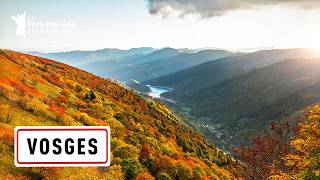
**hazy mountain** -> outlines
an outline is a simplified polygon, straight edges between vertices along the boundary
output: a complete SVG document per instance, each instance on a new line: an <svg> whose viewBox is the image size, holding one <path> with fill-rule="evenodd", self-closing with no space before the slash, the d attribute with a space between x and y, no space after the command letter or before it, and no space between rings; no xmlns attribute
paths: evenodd
<svg viewBox="0 0 320 180"><path fill-rule="evenodd" d="M156 61L160 59L171 57L175 56L181 53L182 52L178 49L170 48L162 48L162 49L155 51L147 55L140 58L134 59L136 60L125 61L122 63L136 64L140 64L149 63L153 61Z"/></svg>
<svg viewBox="0 0 320 180"><path fill-rule="evenodd" d="M275 48L273 47L259 47L255 48L241 48L234 50L238 52L252 53L257 51L266 50L271 50Z"/></svg>
<svg viewBox="0 0 320 180"><path fill-rule="evenodd" d="M86 70L105 77L109 77L126 82L130 82L131 79L134 79L138 81L143 81L154 78L158 77L181 70L206 62L233 55L232 53L227 51L221 50L209 50L201 51L197 53L181 53L180 50L176 50L171 48L166 48L154 52L145 56L140 56L136 58L133 57L120 59L115 62L105 61L101 62L91 63L81 67Z"/></svg>
<svg viewBox="0 0 320 180"><path fill-rule="evenodd" d="M192 67L196 65L201 64L208 61L213 61L222 58L234 55L230 52L222 50L204 50L206 51L201 51L197 53L192 54L184 53L168 58L164 58L157 61L155 61L148 63L142 64L138 66L133 66L132 70L130 70L126 76L129 77L133 77L133 79L135 79L139 81L144 81L150 79L151 79L175 72Z"/></svg>
<svg viewBox="0 0 320 180"><path fill-rule="evenodd" d="M79 67L97 75L104 77L109 77L129 84L133 78L139 81L144 81L172 73L212 60L214 60L232 55L237 55L230 52L222 50L182 49L164 48L157 50L153 48L143 47L141 48L133 48L128 50L112 49L104 49L93 51L75 51L52 53L42 53L34 51L28 52L28 54L35 55L56 60L71 65Z"/></svg>
<svg viewBox="0 0 320 180"><path fill-rule="evenodd" d="M28 52L27 53L29 54L56 60L70 65L77 66L83 65L89 63L105 60L113 60L134 55L145 55L151 53L156 50L156 49L148 47L142 47L140 48L133 48L128 50L114 49L107 49L109 48L99 50L91 51L71 51L67 52L47 53L42 53L34 51Z"/></svg>
<svg viewBox="0 0 320 180"><path fill-rule="evenodd" d="M175 89L167 95L176 97L174 98L180 97L185 98L182 96L192 93L196 92L197 90L212 86L218 83L247 72L255 68L269 65L286 59L295 58L306 58L315 57L316 55L314 51L309 49L291 49L281 50L275 49L277 50L265 50L247 54L243 54L238 56L233 56L207 62L188 69L164 76L146 82L143 84L151 84L165 86Z"/></svg>

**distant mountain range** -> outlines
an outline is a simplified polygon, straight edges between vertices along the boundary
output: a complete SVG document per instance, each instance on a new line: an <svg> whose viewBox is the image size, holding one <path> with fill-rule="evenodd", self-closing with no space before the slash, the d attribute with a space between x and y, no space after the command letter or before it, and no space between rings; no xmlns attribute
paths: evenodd
<svg viewBox="0 0 320 180"><path fill-rule="evenodd" d="M201 51L197 53L181 53L180 51L173 49L162 49L145 56L141 56L133 58L127 58L120 60L117 62L103 61L89 64L85 66L80 66L84 69L102 76L108 76L121 81L126 82L130 82L130 79L134 79L138 81L145 81L182 70L205 62L214 60L232 55L232 53L227 51L221 50L211 50Z"/></svg>
<svg viewBox="0 0 320 180"><path fill-rule="evenodd" d="M78 66L94 62L105 60L113 60L134 55L143 55L148 54L156 50L156 49L148 47L142 47L140 48L134 48L127 50L115 49L107 48L99 50L91 51L71 51L67 52L47 53L43 53L35 51L25 52L28 54L34 55L51 59L54 59L60 62L75 66Z"/></svg>
<svg viewBox="0 0 320 180"><path fill-rule="evenodd" d="M237 56L222 58L215 61L210 61L191 68L184 70L165 76L164 76L145 82L145 84L154 84L174 88L174 91L170 92L173 96L178 97L195 92L200 89L207 88L216 84L222 82L238 75L246 73L255 68L267 66L280 61L287 59L312 58L316 55L314 51L309 49L293 49L281 50L275 49L277 50L267 50L259 51L252 53L244 54Z"/></svg>
<svg viewBox="0 0 320 180"><path fill-rule="evenodd" d="M229 56L237 55L225 50L181 49L165 48L158 50L151 48L144 48L135 48L127 50L111 49L105 49L94 51L75 51L56 53L50 53L46 54L37 52L28 52L30 54L52 59L71 65L79 67L85 70L103 77L109 77L130 84L132 79L139 81L145 81L182 70L205 62L210 61Z"/></svg>

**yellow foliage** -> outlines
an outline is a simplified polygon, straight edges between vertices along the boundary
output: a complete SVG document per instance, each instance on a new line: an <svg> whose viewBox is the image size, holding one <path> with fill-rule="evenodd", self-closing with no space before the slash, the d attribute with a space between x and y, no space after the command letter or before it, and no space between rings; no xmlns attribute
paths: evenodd
<svg viewBox="0 0 320 180"><path fill-rule="evenodd" d="M290 176L291 179L302 179L306 178L311 179L315 179L320 178L320 107L315 105L307 114L307 120L304 122L299 124L299 129L298 133L295 138L291 141L291 145L295 152L289 154L283 158L285 161L287 166L297 169L296 171L288 174L283 173L279 176L284 178Z"/></svg>

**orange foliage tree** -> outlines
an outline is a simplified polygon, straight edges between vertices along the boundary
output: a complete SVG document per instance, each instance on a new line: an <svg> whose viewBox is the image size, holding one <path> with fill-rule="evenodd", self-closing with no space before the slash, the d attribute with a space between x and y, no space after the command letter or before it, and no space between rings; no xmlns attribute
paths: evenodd
<svg viewBox="0 0 320 180"><path fill-rule="evenodd" d="M272 123L269 130L267 129L261 132L256 136L251 139L251 145L247 147L241 147L235 148L235 151L241 161L245 163L244 171L239 171L239 175L245 177L249 179L265 179L274 173L274 169L282 170L284 172L288 172L292 170L291 168L285 165L285 161L281 158L290 152L290 141L291 137L290 134L295 127L290 127L288 122L284 122L282 123Z"/></svg>

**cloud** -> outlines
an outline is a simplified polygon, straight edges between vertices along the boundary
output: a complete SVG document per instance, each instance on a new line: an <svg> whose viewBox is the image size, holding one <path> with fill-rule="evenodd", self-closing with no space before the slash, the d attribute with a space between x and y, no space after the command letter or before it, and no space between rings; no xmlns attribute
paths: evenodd
<svg viewBox="0 0 320 180"><path fill-rule="evenodd" d="M188 14L198 14L202 17L206 17L219 16L224 14L225 12L239 9L254 8L252 7L271 5L276 5L293 6L301 8L306 9L320 8L320 0L148 0L149 3L148 6L150 14L160 15L164 17L172 13L178 13L182 17Z"/></svg>

